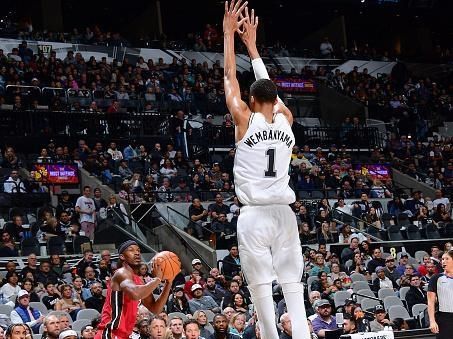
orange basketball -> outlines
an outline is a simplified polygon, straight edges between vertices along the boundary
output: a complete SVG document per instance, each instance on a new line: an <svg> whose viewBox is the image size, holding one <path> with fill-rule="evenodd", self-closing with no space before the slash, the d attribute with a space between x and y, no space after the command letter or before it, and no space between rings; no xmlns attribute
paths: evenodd
<svg viewBox="0 0 453 339"><path fill-rule="evenodd" d="M173 279L181 270L181 263L179 257L175 253L168 251L163 251L156 254L151 260L153 276L156 276L156 271L157 267L160 267L163 273L163 280Z"/></svg>

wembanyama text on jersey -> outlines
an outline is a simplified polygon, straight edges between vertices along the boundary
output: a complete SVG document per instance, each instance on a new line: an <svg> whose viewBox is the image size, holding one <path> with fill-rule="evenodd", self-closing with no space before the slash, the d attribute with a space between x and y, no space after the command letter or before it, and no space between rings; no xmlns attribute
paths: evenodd
<svg viewBox="0 0 453 339"><path fill-rule="evenodd" d="M247 131L242 139L237 144L234 166L235 190L239 200L244 204L249 205L256 205L279 204L286 205L295 202L295 193L289 186L289 167L291 159L292 148L295 144L294 137L291 127L286 117L282 114L275 114L273 123L266 122L264 115L260 113L252 113Z"/></svg>

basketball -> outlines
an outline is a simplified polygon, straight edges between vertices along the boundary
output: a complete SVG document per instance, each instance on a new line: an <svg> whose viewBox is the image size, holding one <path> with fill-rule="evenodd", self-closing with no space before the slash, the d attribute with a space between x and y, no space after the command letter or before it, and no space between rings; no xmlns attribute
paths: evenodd
<svg viewBox="0 0 453 339"><path fill-rule="evenodd" d="M158 253L152 258L151 262L152 272L153 276L157 276L156 275L157 266L161 268L163 273L163 280L173 279L181 270L181 263L179 257L175 253L168 251L163 251Z"/></svg>

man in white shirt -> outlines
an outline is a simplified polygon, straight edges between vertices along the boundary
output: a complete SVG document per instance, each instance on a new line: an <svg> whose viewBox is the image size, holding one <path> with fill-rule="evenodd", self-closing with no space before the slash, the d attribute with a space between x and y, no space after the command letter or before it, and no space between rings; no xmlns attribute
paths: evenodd
<svg viewBox="0 0 453 339"><path fill-rule="evenodd" d="M346 205L344 200L343 198L339 198L338 201L338 206L334 209L337 210L343 213L350 215L352 215L352 211L353 205Z"/></svg>
<svg viewBox="0 0 453 339"><path fill-rule="evenodd" d="M439 204L444 204L446 208L446 211L450 211L451 206L450 203L449 199L445 197L443 197L443 194L441 190L440 189L436 189L438 190L435 190L435 198L433 201L433 205L435 210Z"/></svg>
<svg viewBox="0 0 453 339"><path fill-rule="evenodd" d="M79 213L79 218L81 229L90 239L90 240L94 240L94 235L96 216L96 212L94 200L90 198L91 192L91 187L86 185L83 189L83 196L79 197L77 200L75 208L77 213Z"/></svg>
<svg viewBox="0 0 453 339"><path fill-rule="evenodd" d="M28 293L25 289L18 292L18 306L11 312L10 316L12 324L18 324L22 323L26 324L32 328L34 334L39 334L39 328L43 321L44 317L38 310L34 309L29 306L30 302L30 298Z"/></svg>
<svg viewBox="0 0 453 339"><path fill-rule="evenodd" d="M23 181L20 179L18 170L12 170L12 171L9 178L4 182L4 192L7 193L26 193L26 190Z"/></svg>
<svg viewBox="0 0 453 339"><path fill-rule="evenodd" d="M112 142L111 141L110 146L107 151L107 153L111 155L113 161L117 162L123 159L123 155L121 151L117 149L117 146L115 142Z"/></svg>

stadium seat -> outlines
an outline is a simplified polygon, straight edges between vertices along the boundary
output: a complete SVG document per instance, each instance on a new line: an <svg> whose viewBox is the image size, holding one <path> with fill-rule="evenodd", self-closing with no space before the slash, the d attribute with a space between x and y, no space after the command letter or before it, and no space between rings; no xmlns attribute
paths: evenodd
<svg viewBox="0 0 453 339"><path fill-rule="evenodd" d="M305 190L302 190L298 191L299 198L302 199L310 199L311 197L309 192Z"/></svg>
<svg viewBox="0 0 453 339"><path fill-rule="evenodd" d="M88 319L79 319L81 320L76 320L72 325L72 329L78 332L80 332L83 327L91 324L92 320Z"/></svg>
<svg viewBox="0 0 453 339"><path fill-rule="evenodd" d="M376 297L373 291L369 289L363 289L356 292L356 293L367 296L374 298L376 298ZM368 299L368 298L357 295L356 297L359 304L361 304L361 303L364 299Z"/></svg>
<svg viewBox="0 0 453 339"><path fill-rule="evenodd" d="M422 263L423 261L423 257L425 256L429 256L429 255L426 251L422 250L418 250L420 251L416 251L414 255L415 259L419 262L417 263Z"/></svg>
<svg viewBox="0 0 453 339"><path fill-rule="evenodd" d="M351 294L347 291L338 291L334 293L334 303L336 308L345 304L346 299L350 298Z"/></svg>
<svg viewBox="0 0 453 339"><path fill-rule="evenodd" d="M407 319L411 319L411 318L408 312L404 307L405 306L397 305L392 305L388 310L389 317L391 321L392 321L397 318Z"/></svg>
<svg viewBox="0 0 453 339"><path fill-rule="evenodd" d="M453 223L450 223L445 226L445 236L443 237L449 238L453 238Z"/></svg>
<svg viewBox="0 0 453 339"><path fill-rule="evenodd" d="M413 318L414 317L418 317L422 314L424 313L424 312L427 308L427 304L416 304L412 306L412 310L411 310Z"/></svg>
<svg viewBox="0 0 453 339"><path fill-rule="evenodd" d="M384 228L388 228L394 224L393 220L393 216L391 214L387 213L383 213L381 216L381 218Z"/></svg>
<svg viewBox="0 0 453 339"><path fill-rule="evenodd" d="M402 226L406 226L410 224L410 221L407 214L406 213L402 213L397 216L397 223L400 227L401 228Z"/></svg>
<svg viewBox="0 0 453 339"><path fill-rule="evenodd" d="M82 309L77 313L77 317L76 320L87 319L92 320L98 317L99 316L99 312L97 310L93 309Z"/></svg>
<svg viewBox="0 0 453 339"><path fill-rule="evenodd" d="M378 292L378 298L381 300L385 300L386 297L391 296L395 296L395 293L393 289L389 288L380 288Z"/></svg>
<svg viewBox="0 0 453 339"><path fill-rule="evenodd" d="M370 310L374 309L375 306L381 304L381 302L377 300L371 299L363 298L361 304L362 309L365 310Z"/></svg>
<svg viewBox="0 0 453 339"><path fill-rule="evenodd" d="M65 244L64 239L58 236L51 236L47 241L47 252L49 255L56 254L62 255L65 251Z"/></svg>
<svg viewBox="0 0 453 339"><path fill-rule="evenodd" d="M427 239L440 239L441 237L439 233L439 231L436 225L432 223L428 223L426 227L426 235Z"/></svg>
<svg viewBox="0 0 453 339"><path fill-rule="evenodd" d="M350 277L353 283L357 282L358 281L364 281L368 283L366 277L362 274L358 273L354 273L350 275Z"/></svg>
<svg viewBox="0 0 453 339"><path fill-rule="evenodd" d="M389 227L387 231L388 233L388 237L390 241L397 241L404 240L404 238L401 233L400 230L400 225L394 225L390 227Z"/></svg>
<svg viewBox="0 0 453 339"><path fill-rule="evenodd" d="M356 292L363 289L369 289L371 290L370 286L367 281L357 281L352 284L353 291Z"/></svg>
<svg viewBox="0 0 453 339"><path fill-rule="evenodd" d="M4 314L9 316L12 311L13 311L13 307L12 307L8 305L0 305L0 314Z"/></svg>
<svg viewBox="0 0 453 339"><path fill-rule="evenodd" d="M347 268L351 267L352 263L353 263L351 259L349 260L347 260L345 264L346 269Z"/></svg>
<svg viewBox="0 0 453 339"><path fill-rule="evenodd" d="M399 291L400 293L400 299L405 301L406 295L407 293L410 289L410 287L406 286L402 286L404 287L401 287Z"/></svg>
<svg viewBox="0 0 453 339"><path fill-rule="evenodd" d="M412 224L407 226L407 236L409 240L418 240L422 239L419 228L416 226Z"/></svg>
<svg viewBox="0 0 453 339"><path fill-rule="evenodd" d="M38 240L35 238L26 238L28 239L23 239L21 243L21 255L24 256L29 256L27 255L34 253L32 254L40 255L40 248Z"/></svg>
<svg viewBox="0 0 453 339"><path fill-rule="evenodd" d="M49 293L45 292L40 296L41 303L42 302L44 297L49 295L47 294Z"/></svg>
<svg viewBox="0 0 453 339"><path fill-rule="evenodd" d="M35 309L39 310L43 315L47 315L49 311L45 305L41 302L30 302L30 306Z"/></svg>
<svg viewBox="0 0 453 339"><path fill-rule="evenodd" d="M188 320L187 314L186 316L184 313L180 312L171 312L173 313L169 313L168 316L169 321L175 317L179 317L184 320L182 321L184 322Z"/></svg>
<svg viewBox="0 0 453 339"><path fill-rule="evenodd" d="M324 197L324 193L321 191L312 191L311 194L312 198L315 199L323 199Z"/></svg>
<svg viewBox="0 0 453 339"><path fill-rule="evenodd" d="M404 308L404 305L400 299L400 298L394 295L392 296L386 296L384 299L384 306L387 311L388 311L391 306L400 306Z"/></svg>
<svg viewBox="0 0 453 339"><path fill-rule="evenodd" d="M90 239L86 236L76 236L73 241L74 253L76 254L80 254L83 252L82 249L82 245L86 244L90 244L89 246L91 246L91 243Z"/></svg>
<svg viewBox="0 0 453 339"><path fill-rule="evenodd" d="M210 324L212 323L208 323L204 326L204 330L205 329L211 333L212 334L214 333L214 329L212 325Z"/></svg>
<svg viewBox="0 0 453 339"><path fill-rule="evenodd" d="M366 232L372 236L373 236L379 239L384 240L381 231L377 228L373 226L368 226Z"/></svg>

